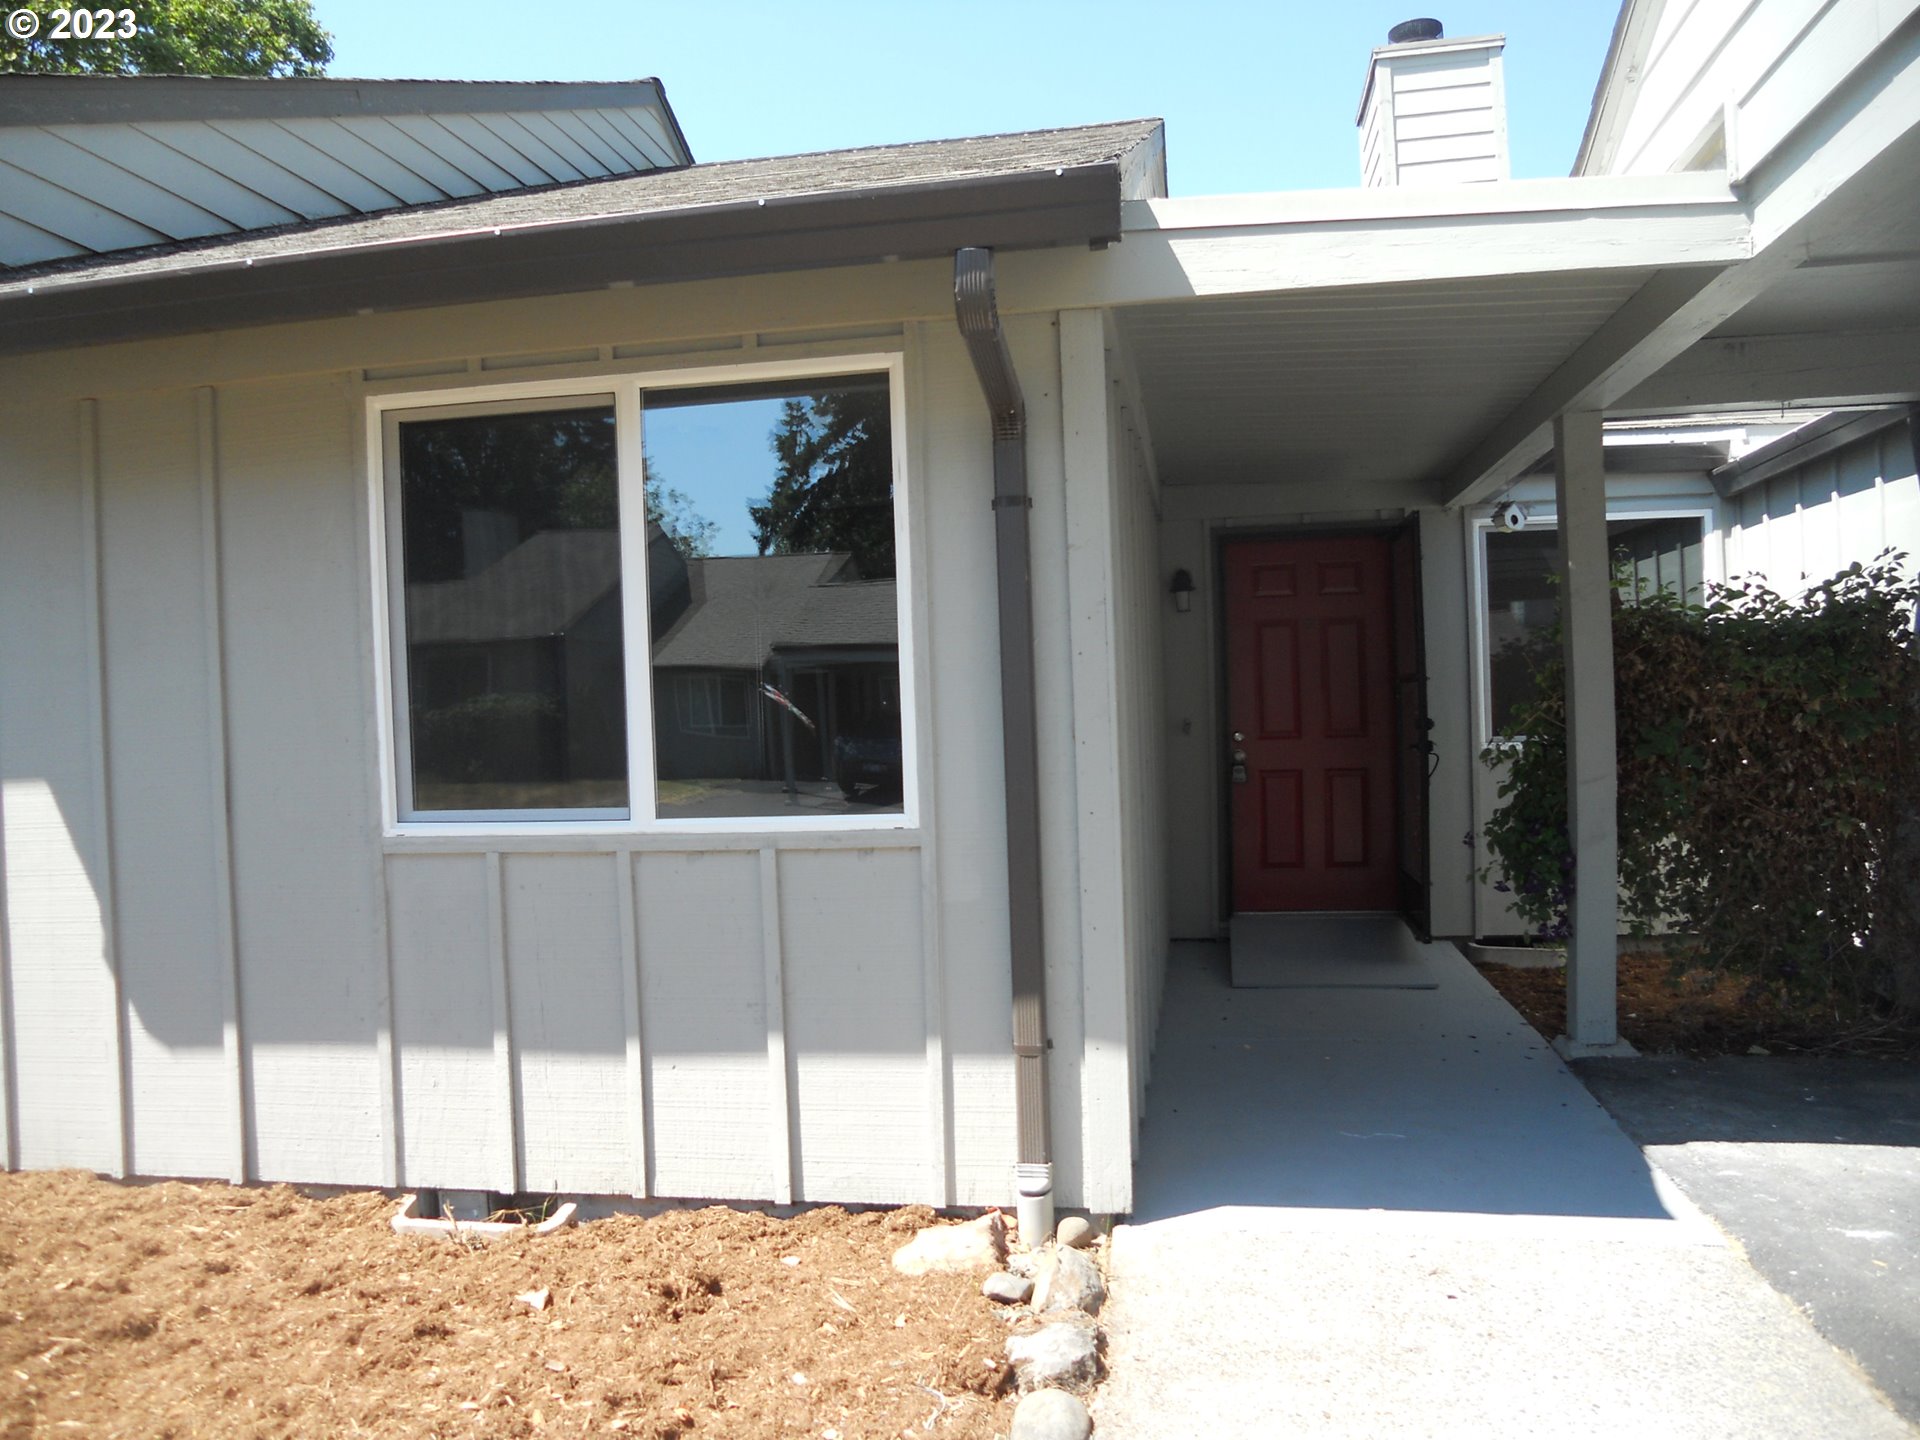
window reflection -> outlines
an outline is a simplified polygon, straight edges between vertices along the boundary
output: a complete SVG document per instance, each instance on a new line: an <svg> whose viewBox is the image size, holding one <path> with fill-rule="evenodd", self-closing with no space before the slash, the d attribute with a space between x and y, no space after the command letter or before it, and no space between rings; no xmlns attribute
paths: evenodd
<svg viewBox="0 0 1920 1440"><path fill-rule="evenodd" d="M1532 528L1516 532L1486 531L1487 617L1491 732L1495 737L1515 734L1516 716L1534 700L1537 690L1525 643L1534 633L1552 627L1558 619L1557 555L1558 535L1554 528ZM1635 590L1670 590L1689 602L1699 602L1703 592L1703 522L1695 517L1609 520L1609 547L1616 566L1626 566Z"/></svg>
<svg viewBox="0 0 1920 1440"><path fill-rule="evenodd" d="M414 810L419 812L582 811L624 814L628 807L615 425L611 406L408 421L400 424L402 554Z"/></svg>
<svg viewBox="0 0 1920 1440"><path fill-rule="evenodd" d="M885 375L828 381L646 392L644 408L657 812L662 818L900 812L903 803L891 422Z"/></svg>

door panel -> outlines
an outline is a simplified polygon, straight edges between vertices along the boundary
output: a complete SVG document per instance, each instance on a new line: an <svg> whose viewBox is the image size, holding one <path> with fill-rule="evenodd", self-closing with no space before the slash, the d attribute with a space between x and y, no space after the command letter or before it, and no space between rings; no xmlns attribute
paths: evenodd
<svg viewBox="0 0 1920 1440"><path fill-rule="evenodd" d="M1386 537L1362 536L1234 543L1225 548L1229 745L1246 777L1231 784L1235 910L1392 910L1398 907L1392 578Z"/></svg>

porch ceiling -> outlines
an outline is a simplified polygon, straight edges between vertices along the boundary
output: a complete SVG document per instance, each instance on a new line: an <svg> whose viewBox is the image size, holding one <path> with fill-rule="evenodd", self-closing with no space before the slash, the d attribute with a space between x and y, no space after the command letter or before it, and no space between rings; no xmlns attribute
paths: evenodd
<svg viewBox="0 0 1920 1440"><path fill-rule="evenodd" d="M1678 359L1622 397L1615 413L1658 414L1713 409L1920 402L1920 207L1913 198L1920 186L1920 127L1901 136L1809 215L1788 239L1797 251L1794 262Z"/></svg>
<svg viewBox="0 0 1920 1440"><path fill-rule="evenodd" d="M1439 480L1485 433L1539 386L1649 279L1652 270L1606 269L1170 301L1118 309L1118 332L1138 375L1161 476L1170 485L1233 483L1365 485Z"/></svg>

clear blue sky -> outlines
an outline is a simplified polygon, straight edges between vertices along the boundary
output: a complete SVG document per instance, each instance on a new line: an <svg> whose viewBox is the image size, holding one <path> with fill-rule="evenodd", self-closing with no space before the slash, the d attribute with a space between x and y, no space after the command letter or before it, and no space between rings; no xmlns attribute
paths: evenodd
<svg viewBox="0 0 1920 1440"><path fill-rule="evenodd" d="M315 0L316 13L335 38L334 76L493 79L661 79L698 160L716 160L1157 116L1167 123L1171 191L1176 195L1345 187L1359 183L1354 120L1369 51L1399 19L1436 14L1453 37L1505 33L1511 157L1516 178L1565 174L1571 165L1618 7L1617 0L1508 0L1504 3L1295 3L1237 4L986 0L972 7L894 0L889 3L650 3L646 0L573 0L557 5L493 0Z"/></svg>

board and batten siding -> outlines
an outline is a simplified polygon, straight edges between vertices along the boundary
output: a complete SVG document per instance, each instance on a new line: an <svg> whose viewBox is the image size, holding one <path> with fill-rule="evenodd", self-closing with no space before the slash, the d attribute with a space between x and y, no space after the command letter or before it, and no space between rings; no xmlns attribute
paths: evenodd
<svg viewBox="0 0 1920 1440"><path fill-rule="evenodd" d="M1798 468L1771 477L1719 503L1725 571L1730 578L1757 576L1783 595L1795 597L1855 561L1867 562L1887 548L1905 552L1909 574L1920 561L1920 490L1910 426L1899 423Z"/></svg>
<svg viewBox="0 0 1920 1440"><path fill-rule="evenodd" d="M8 1166L273 1181L765 1201L1008 1203L1014 1147L990 432L967 351L950 321L896 323L889 344L904 348L914 603L921 825L899 830L461 836L384 833L362 378L360 371L181 385L167 344L121 365L146 385L13 409L0 425L0 1043ZM1072 656L1068 556L1090 514L1069 515L1056 316L1010 317L1009 334L1034 419L1036 627L1040 635L1048 895L1118 894L1153 869L1145 853L1082 864L1072 776L1076 736L1116 724L1111 710L1075 721L1082 690L1111 687ZM1139 989L1156 961L1151 899L1133 899L1135 949L1082 966L1080 913L1064 902L1049 928L1058 1203L1121 1211L1130 1205L1129 1140L1088 1097L1138 1092ZM1091 1035L1084 1009L1119 986L1122 1032ZM1153 527L1118 486L1124 524L1134 566ZM1095 498L1106 505L1108 416L1101 382ZM596 340L602 371L667 362L613 362L618 335ZM709 345L674 353L724 364ZM185 340L178 370L204 356Z"/></svg>

